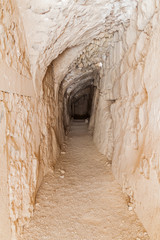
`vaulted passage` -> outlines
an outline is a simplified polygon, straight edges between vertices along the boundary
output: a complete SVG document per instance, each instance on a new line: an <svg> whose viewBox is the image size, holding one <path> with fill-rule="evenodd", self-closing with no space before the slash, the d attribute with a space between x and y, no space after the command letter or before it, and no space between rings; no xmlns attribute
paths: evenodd
<svg viewBox="0 0 160 240"><path fill-rule="evenodd" d="M88 240L92 239L97 240L111 240L115 239L132 240L136 239L147 240L149 239L148 235L142 226L132 208L132 204L127 196L123 195L120 187L114 178L111 172L111 165L102 154L99 153L93 144L92 138L88 131L87 124L82 120L72 121L71 130L65 144L65 152L63 151L54 171L46 175L38 192L36 202L35 210L33 218L29 224L25 228L22 239L27 240L43 240L47 239L50 240L54 239L59 240Z"/></svg>
<svg viewBox="0 0 160 240"><path fill-rule="evenodd" d="M73 95L71 101L71 117L74 119L83 119L90 118L91 112L92 101L93 95L93 88L92 86L88 86L83 89L80 90Z"/></svg>
<svg viewBox="0 0 160 240"><path fill-rule="evenodd" d="M0 7L0 240L44 240L80 239L85 240L99 239L116 240L160 240L160 105L160 63L160 0L154 0L53 0L0 0Z"/></svg>

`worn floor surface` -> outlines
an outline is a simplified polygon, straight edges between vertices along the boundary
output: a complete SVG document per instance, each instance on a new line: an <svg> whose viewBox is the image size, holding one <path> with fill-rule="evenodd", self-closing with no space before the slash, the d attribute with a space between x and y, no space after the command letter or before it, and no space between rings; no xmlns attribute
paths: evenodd
<svg viewBox="0 0 160 240"><path fill-rule="evenodd" d="M66 154L62 153L54 173L49 173L45 178L39 190L37 197L34 215L27 227L26 225L22 239L27 240L148 240L149 238L143 227L133 211L129 211L126 199L122 192L120 187L114 178L111 172L111 167L106 161L105 157L99 153L93 143L90 135L88 134L86 125L82 122L75 122L72 127L70 134L66 142Z"/></svg>

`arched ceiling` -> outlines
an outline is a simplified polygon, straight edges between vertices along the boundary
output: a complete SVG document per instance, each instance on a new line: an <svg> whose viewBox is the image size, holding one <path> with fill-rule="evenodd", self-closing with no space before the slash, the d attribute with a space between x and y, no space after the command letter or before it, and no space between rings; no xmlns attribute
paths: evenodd
<svg viewBox="0 0 160 240"><path fill-rule="evenodd" d="M70 94L70 100L72 100L72 98L76 98L81 95L82 95L86 88L91 88L89 87L93 86L93 82L91 79L89 82L88 80L85 84L81 85L74 89L72 91Z"/></svg>
<svg viewBox="0 0 160 240"><path fill-rule="evenodd" d="M73 90L79 88L77 87L85 85L88 82L94 81L92 80L95 79L97 72L95 71L96 72L90 71L86 71L86 73L81 73L81 75L75 75L75 77L71 78L70 79L68 75L66 80L65 78L64 80L61 87L62 87L63 94L65 94L70 95Z"/></svg>
<svg viewBox="0 0 160 240"><path fill-rule="evenodd" d="M94 0L96 1L88 0L51 0L16 0L23 23L26 37L33 78L39 78L44 76L47 66L60 54L66 50L76 46L77 47L82 46L84 47L90 43L94 38L98 38L99 34L102 34L108 32L109 34L117 30L118 26L122 23L124 24L129 20L133 10L136 6L137 0Z"/></svg>

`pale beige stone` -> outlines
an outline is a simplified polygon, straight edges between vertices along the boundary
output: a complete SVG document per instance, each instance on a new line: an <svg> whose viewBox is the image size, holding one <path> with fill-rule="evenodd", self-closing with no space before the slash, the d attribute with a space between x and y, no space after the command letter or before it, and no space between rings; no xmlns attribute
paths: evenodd
<svg viewBox="0 0 160 240"><path fill-rule="evenodd" d="M59 153L64 154L62 142L70 128L70 118L69 105L73 97L77 99L88 92L87 87L93 86L94 91L89 128L93 135L93 139L98 149L108 160L112 161L112 169L115 177L129 196L134 206L129 206L129 211L134 209L152 239L160 240L160 215L159 211L160 199L160 172L159 165L160 151L159 147L160 125L160 86L159 82L160 70L159 64L160 56L159 38L160 34L160 4L158 0L145 0L135 1L131 0L109 1L77 1L33 1L12 0L6 1L2 0L0 4L0 131L0 161L1 165L0 174L0 199L1 203L0 212L0 240L10 240L12 230L12 239L16 239L23 227L33 214L36 194L44 176L49 171L53 171ZM64 170L60 170L64 179Z"/></svg>

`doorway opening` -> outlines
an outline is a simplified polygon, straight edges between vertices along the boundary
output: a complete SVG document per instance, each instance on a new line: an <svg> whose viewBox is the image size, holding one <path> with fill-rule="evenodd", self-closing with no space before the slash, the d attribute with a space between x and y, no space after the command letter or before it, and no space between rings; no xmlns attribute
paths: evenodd
<svg viewBox="0 0 160 240"><path fill-rule="evenodd" d="M71 115L72 119L89 119L90 117L92 104L93 92L93 86L91 85L83 89L79 90L72 98L71 103Z"/></svg>

